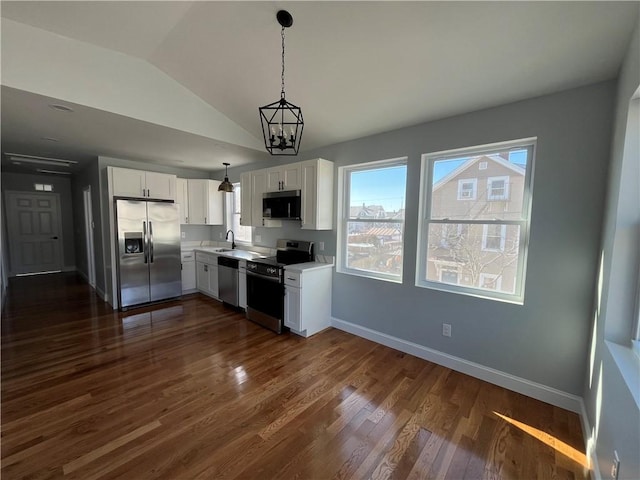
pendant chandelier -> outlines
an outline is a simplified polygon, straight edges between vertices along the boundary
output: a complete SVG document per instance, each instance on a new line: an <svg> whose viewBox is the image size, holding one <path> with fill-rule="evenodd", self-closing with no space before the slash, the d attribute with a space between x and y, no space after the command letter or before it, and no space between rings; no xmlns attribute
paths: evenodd
<svg viewBox="0 0 640 480"><path fill-rule="evenodd" d="M221 182L220 186L219 184L218 191L227 192L233 192L234 186L233 188L233 183L229 182L228 175L228 167L230 164L226 162L222 164L225 165L225 176L223 182Z"/></svg>
<svg viewBox="0 0 640 480"><path fill-rule="evenodd" d="M300 145L304 123L301 110L299 107L287 101L285 97L285 29L293 25L293 19L290 13L281 9L277 14L278 23L282 26L281 32L282 44L281 98L277 101L259 108L265 145L268 152L272 155L297 155Z"/></svg>

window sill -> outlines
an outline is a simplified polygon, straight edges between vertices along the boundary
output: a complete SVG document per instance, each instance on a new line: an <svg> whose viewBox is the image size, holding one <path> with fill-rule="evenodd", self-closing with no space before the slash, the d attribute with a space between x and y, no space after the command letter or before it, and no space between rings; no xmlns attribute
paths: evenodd
<svg viewBox="0 0 640 480"><path fill-rule="evenodd" d="M620 371L625 382L639 410L640 410L640 358L637 356L632 347L628 347L612 342L604 340L617 366Z"/></svg>
<svg viewBox="0 0 640 480"><path fill-rule="evenodd" d="M342 274L356 276L364 278L392 283L401 284L403 283L401 278L388 277L380 275L368 274L365 272L343 268L339 268L335 271Z"/></svg>

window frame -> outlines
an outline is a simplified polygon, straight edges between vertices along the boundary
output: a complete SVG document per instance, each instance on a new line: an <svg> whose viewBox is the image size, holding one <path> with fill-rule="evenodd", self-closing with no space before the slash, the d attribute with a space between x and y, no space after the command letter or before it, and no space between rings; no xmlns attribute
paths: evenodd
<svg viewBox="0 0 640 480"><path fill-rule="evenodd" d="M530 137L516 140L421 154L421 163L419 213L417 236L417 245L415 286L430 289L520 305L524 305L527 263L531 217L534 170L537 142L537 137ZM465 157L479 156L507 150L528 150L523 189L521 218L516 220L495 219L467 220L444 218L431 218L431 211L434 165L436 161ZM513 293L495 292L472 286L447 284L427 279L428 246L429 228L433 224L484 225L495 224L504 225L505 230L509 225L519 226L519 253L516 265L516 275Z"/></svg>
<svg viewBox="0 0 640 480"><path fill-rule="evenodd" d="M234 207L236 195L239 198L241 186L240 182L233 182L234 191L225 195L224 203L225 207L224 213L225 217L225 225L227 232L230 228L234 233L234 240L236 244L252 245L253 233L253 227L249 226L245 227L249 229L249 239L238 238L235 236L239 233L234 229L233 220L233 215L241 215L241 212L236 212ZM241 202L239 202L240 206Z"/></svg>
<svg viewBox="0 0 640 480"><path fill-rule="evenodd" d="M477 178L469 178L467 179L462 179L458 180L457 200L466 201L477 200ZM464 190L463 185L468 183L472 183L472 188L471 193L473 194L469 197L465 197L461 194Z"/></svg>
<svg viewBox="0 0 640 480"><path fill-rule="evenodd" d="M481 250L487 252L504 252L505 245L506 241L507 225L502 223L498 224L499 223L483 223L483 229L481 243ZM500 226L500 246L496 249L487 247L487 241L489 237L489 225L495 225ZM491 235L492 239L493 238L498 236Z"/></svg>
<svg viewBox="0 0 640 480"><path fill-rule="evenodd" d="M509 185L510 176L506 175L507 176L495 176L487 178L487 201L508 201L510 192ZM501 195L492 195L492 185L494 181L504 181L504 193Z"/></svg>
<svg viewBox="0 0 640 480"><path fill-rule="evenodd" d="M336 261L336 272L351 275L395 283L403 284L404 265L399 275L360 269L351 268L347 266L347 257L348 223L353 222L378 224L382 223L395 224L401 223L402 249L402 259L403 265L405 260L405 230L406 218L399 219L389 218L350 218L350 173L400 166L408 167L408 157L399 157L388 159L347 165L338 168L338 222ZM407 180L405 176L405 199L404 204L406 207Z"/></svg>

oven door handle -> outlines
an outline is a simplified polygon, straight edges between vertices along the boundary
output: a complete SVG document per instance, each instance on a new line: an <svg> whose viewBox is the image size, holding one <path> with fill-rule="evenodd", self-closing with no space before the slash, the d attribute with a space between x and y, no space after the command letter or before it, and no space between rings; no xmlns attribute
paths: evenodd
<svg viewBox="0 0 640 480"><path fill-rule="evenodd" d="M272 277L266 276L246 270L246 275L258 278L263 280L272 282L276 283L280 283L280 278L278 277Z"/></svg>

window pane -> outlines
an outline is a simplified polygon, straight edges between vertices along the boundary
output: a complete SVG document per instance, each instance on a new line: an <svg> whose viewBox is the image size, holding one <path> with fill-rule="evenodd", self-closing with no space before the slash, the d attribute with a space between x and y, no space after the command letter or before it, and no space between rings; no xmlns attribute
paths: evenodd
<svg viewBox="0 0 640 480"><path fill-rule="evenodd" d="M406 165L396 165L391 167L374 168L360 171L356 170L349 173L349 183L350 187L349 196L349 219L358 219L395 218L404 219L405 186L406 182Z"/></svg>
<svg viewBox="0 0 640 480"><path fill-rule="evenodd" d="M528 149L512 151L508 150L492 152L480 155L434 160L433 167L431 210L431 218L437 219L468 220L497 219L514 220L524 218L523 203Z"/></svg>
<svg viewBox="0 0 640 480"><path fill-rule="evenodd" d="M226 195L226 211L227 219L226 224L229 229L233 230L234 236L236 242L243 242L250 243L252 240L252 227L248 226L241 226L240 223L241 212L240 211L241 185L239 182L233 184L234 188L233 192Z"/></svg>
<svg viewBox="0 0 640 480"><path fill-rule="evenodd" d="M371 222L365 222L349 221L347 225L348 235L346 249L346 268L392 275L401 275L402 271L403 243L402 238L402 224L385 224L381 227L377 226Z"/></svg>
<svg viewBox="0 0 640 480"><path fill-rule="evenodd" d="M518 275L518 258L520 254L520 226L499 224L472 224L449 223L445 224L429 224L428 243L426 263L427 281L444 283L514 294Z"/></svg>

